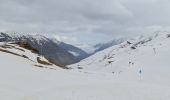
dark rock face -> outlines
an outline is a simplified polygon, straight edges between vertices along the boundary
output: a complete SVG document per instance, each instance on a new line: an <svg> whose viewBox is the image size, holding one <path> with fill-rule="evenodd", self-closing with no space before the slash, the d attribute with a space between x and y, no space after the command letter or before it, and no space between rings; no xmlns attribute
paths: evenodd
<svg viewBox="0 0 170 100"><path fill-rule="evenodd" d="M59 47L61 47L69 52L72 52L75 53L73 54L75 56L80 60L84 59L84 58L86 58L91 55L88 54L86 52L78 48L71 45L70 44L66 44L67 43L61 42L58 44ZM75 55L74 54L75 54Z"/></svg>
<svg viewBox="0 0 170 100"><path fill-rule="evenodd" d="M7 34L3 33L0 33L0 41L3 42L7 41L19 43L25 43L29 45L33 50L37 50L37 52L41 55L42 55L48 60L52 63L54 63L56 65L63 67L67 65L75 63L80 61L80 59L76 57L63 48L58 45L58 44L53 41L52 40L40 35L26 35L14 36L16 35L11 36Z"/></svg>
<svg viewBox="0 0 170 100"><path fill-rule="evenodd" d="M48 39L44 37L43 39L38 40L35 38L31 37L25 40L34 48L38 50L41 55L42 55L51 62L59 66L64 66L70 64L72 64L79 61L78 59L64 49L59 47L59 46L49 39Z"/></svg>

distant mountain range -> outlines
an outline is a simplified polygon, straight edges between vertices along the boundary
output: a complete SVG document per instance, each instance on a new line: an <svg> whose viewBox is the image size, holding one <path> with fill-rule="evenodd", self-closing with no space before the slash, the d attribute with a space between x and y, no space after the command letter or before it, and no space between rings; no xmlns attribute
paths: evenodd
<svg viewBox="0 0 170 100"><path fill-rule="evenodd" d="M116 45L117 45L127 40L126 38L117 38L119 39L114 39L111 41L109 41L105 43L101 43L94 45L83 44L79 44L77 47L82 49L84 51L90 55L92 55L98 52L113 46Z"/></svg>
<svg viewBox="0 0 170 100"><path fill-rule="evenodd" d="M94 52L95 53L103 50L113 46L116 45L117 45L125 41L127 39L123 38L119 38L121 39L113 39L112 41L105 43L101 43L94 46L95 49Z"/></svg>

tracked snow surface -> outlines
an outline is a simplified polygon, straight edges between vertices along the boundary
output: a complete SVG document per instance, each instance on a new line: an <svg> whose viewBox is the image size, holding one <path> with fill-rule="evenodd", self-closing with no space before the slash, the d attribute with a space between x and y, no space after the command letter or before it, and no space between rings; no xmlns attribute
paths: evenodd
<svg viewBox="0 0 170 100"><path fill-rule="evenodd" d="M169 60L170 54L170 35L167 33L163 33L148 37L136 38L138 39L130 40L119 45L111 47L92 56L76 64L67 66L71 68L66 70L60 68L53 65L43 65L38 63L36 59L39 56L25 49L15 46L17 45L9 44L13 46L10 48L6 47L0 47L0 49L7 50L14 53L26 56L17 56L8 52L0 52L0 100L169 100L170 96L170 64ZM36 64L41 65L40 67L34 66ZM4 45L2 42L0 45Z"/></svg>

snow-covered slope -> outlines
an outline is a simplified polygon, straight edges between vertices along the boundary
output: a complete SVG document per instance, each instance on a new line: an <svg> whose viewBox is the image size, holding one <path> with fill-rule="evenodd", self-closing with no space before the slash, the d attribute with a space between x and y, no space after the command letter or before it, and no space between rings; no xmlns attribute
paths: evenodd
<svg viewBox="0 0 170 100"><path fill-rule="evenodd" d="M169 63L167 60L167 59L170 55L169 54L170 46L169 48L170 41L169 34L167 33L161 33L163 34L158 34L148 37L141 37L134 39L129 40L120 44L120 45L113 46L105 50L95 54L86 59L83 60L79 63L73 65L72 64L73 68L77 66L82 67L82 68L87 70L102 71L111 71L109 72L115 71L113 72L119 71L122 69L133 68L132 65L134 66L138 66L140 68L144 68L142 67L149 66L158 65L157 63L166 65L166 67Z"/></svg>
<svg viewBox="0 0 170 100"><path fill-rule="evenodd" d="M45 67L38 67L34 66L34 64L38 64L35 59L37 55L30 52L22 48L20 48L15 45L11 45L11 46L15 46L15 48L6 48L2 47L1 49L4 49L9 51L15 53L22 55L26 55L29 57L33 57L29 60L20 56L14 55L10 53L6 52L0 52L0 87L0 99L3 100L103 100L107 99L108 100L112 100L116 98L120 100L122 100L126 98L119 95L122 95L121 91L125 90L124 91L124 93L128 93L129 88L134 88L137 86L130 86L125 88L125 89L119 87L125 85L121 83L116 81L112 74L103 74L93 73L75 70L65 70L61 69L58 67L43 65ZM133 97L133 94L126 94L126 96L131 97L129 98ZM24 53L25 50L28 53ZM144 84L143 89L145 86ZM0 44L3 45L5 44Z"/></svg>
<svg viewBox="0 0 170 100"><path fill-rule="evenodd" d="M0 100L169 100L170 96L170 70L168 58L170 57L170 46L170 35L166 34L160 34L155 36L139 38L134 40L130 40L119 45L109 48L94 55L84 60L77 64L71 65L69 66L74 69L67 70L61 69L52 65L41 65L45 67L37 67L33 65L37 63L35 57L39 55L29 52L29 50L25 53L19 49L2 48L21 55L26 55L32 60L11 54L12 53L0 52ZM18 47L12 44L13 46Z"/></svg>
<svg viewBox="0 0 170 100"><path fill-rule="evenodd" d="M124 86L120 87L118 86L120 90L123 89L121 93L122 96L127 97L126 99L121 99L121 97L118 97L118 100L154 100L152 99L160 100L164 99L168 100L169 98L170 93L167 91L170 91L170 64L169 60L170 56L170 34L168 33L158 33L160 34L155 34L151 36L143 37L141 37L127 41L119 45L111 47L92 56L86 59L85 59L79 63L70 66L70 67L84 71L93 73L110 74L112 73L114 78L118 80L119 82L123 82ZM133 95L132 98L128 98L128 96L124 94L126 90L129 86L133 86L129 90L129 94L134 93L134 97ZM141 81L140 82L142 83L135 83L137 82ZM136 88L132 88L135 87L136 85ZM119 92L118 95L120 95ZM145 85L147 86L142 86Z"/></svg>
<svg viewBox="0 0 170 100"><path fill-rule="evenodd" d="M12 42L4 43L5 42L0 42L0 52L3 54L9 54L9 55L18 57L22 59L24 59L32 63L29 63L33 66L45 68L47 68L47 64L49 69L50 68L56 67L54 64L50 63L47 59L42 56L41 56L33 51L34 50L30 50L22 47L17 44L13 44ZM13 59L16 60L18 59ZM1 58L3 58L2 56Z"/></svg>

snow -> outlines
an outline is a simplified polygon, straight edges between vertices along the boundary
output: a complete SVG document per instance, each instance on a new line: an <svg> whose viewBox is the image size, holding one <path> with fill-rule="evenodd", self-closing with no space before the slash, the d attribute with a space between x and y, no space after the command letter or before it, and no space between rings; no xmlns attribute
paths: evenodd
<svg viewBox="0 0 170 100"><path fill-rule="evenodd" d="M170 70L168 58L170 57L170 46L170 38L166 38L167 34L161 34L156 37L152 37L152 40L143 44L138 44L135 50L131 49L131 46L138 42L143 40L133 40L133 44L128 44L125 42L119 45L117 45L95 54L92 56L76 64L68 66L74 69L67 70L61 69L56 66L51 66L55 69L49 69L49 66L45 66L48 68L41 68L33 66L34 62L28 60L21 57L15 56L4 52L0 52L0 99L3 100L169 100L170 96ZM33 60L38 56L26 50L28 57L32 56ZM13 49L7 49L14 52L23 53L22 51L18 51ZM151 37L145 37L144 40L150 38ZM79 69L76 67L81 67L84 69ZM109 64L107 63L110 61L114 61Z"/></svg>
<svg viewBox="0 0 170 100"><path fill-rule="evenodd" d="M79 56L79 54L73 51L67 51L70 53L75 56Z"/></svg>

